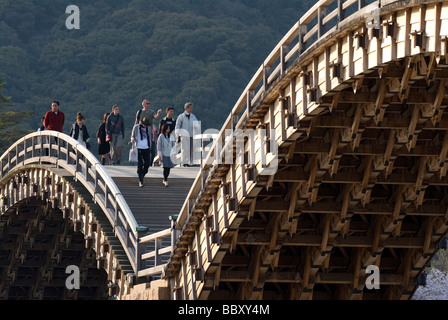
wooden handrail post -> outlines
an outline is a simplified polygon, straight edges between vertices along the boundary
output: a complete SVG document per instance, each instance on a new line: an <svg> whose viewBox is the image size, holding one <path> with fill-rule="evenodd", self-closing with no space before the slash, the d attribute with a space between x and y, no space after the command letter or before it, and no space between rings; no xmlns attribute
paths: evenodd
<svg viewBox="0 0 448 320"><path fill-rule="evenodd" d="M180 232L181 231L176 228L176 223L178 216L179 215L175 215L173 216L169 216L169 220L171 221L171 244L172 252L174 252L174 249Z"/></svg>
<svg viewBox="0 0 448 320"><path fill-rule="evenodd" d="M317 15L318 23L318 38L322 38L320 37L326 32L326 28L324 24L323 25L323 20L326 14L326 8L322 6L321 5L318 9L318 17Z"/></svg>
<svg viewBox="0 0 448 320"><path fill-rule="evenodd" d="M145 268L144 263L145 262L141 259L142 255L142 254L146 252L146 243L141 243L141 238L147 234L148 229L149 228L140 226L136 228L137 233L136 244L135 259L136 259L135 263L136 267L136 273L141 270Z"/></svg>
<svg viewBox="0 0 448 320"><path fill-rule="evenodd" d="M280 63L281 65L280 70L280 74L282 75L284 74L287 67L287 63L285 62L285 58L288 53L289 49L290 48L286 45L282 45L280 48Z"/></svg>

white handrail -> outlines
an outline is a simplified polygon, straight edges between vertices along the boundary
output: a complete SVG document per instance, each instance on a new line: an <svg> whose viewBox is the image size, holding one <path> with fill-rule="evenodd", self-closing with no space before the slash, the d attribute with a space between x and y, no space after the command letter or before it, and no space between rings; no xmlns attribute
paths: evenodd
<svg viewBox="0 0 448 320"><path fill-rule="evenodd" d="M62 168L74 176L77 181L81 182L93 197L94 201L100 206L113 227L116 235L123 247L135 272L138 272L139 261L142 253L138 248L139 240L139 227L127 203L113 180L95 156L84 146L66 134L54 131L45 130L29 134L15 142L0 158L0 179L17 167L32 164L50 163Z"/></svg>

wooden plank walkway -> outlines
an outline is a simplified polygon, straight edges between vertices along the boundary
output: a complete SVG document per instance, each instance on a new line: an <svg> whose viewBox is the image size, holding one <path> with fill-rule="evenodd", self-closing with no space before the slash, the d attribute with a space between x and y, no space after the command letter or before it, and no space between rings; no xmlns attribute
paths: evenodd
<svg viewBox="0 0 448 320"><path fill-rule="evenodd" d="M145 178L145 185L142 189L138 185L138 180L135 166L106 166L105 168L114 180L117 186L126 200L138 224L149 228L148 235L171 227L169 216L178 215L200 168L199 167L181 168L173 168L168 179L169 187L165 187L162 183L163 177L163 169L160 167L151 167Z"/></svg>

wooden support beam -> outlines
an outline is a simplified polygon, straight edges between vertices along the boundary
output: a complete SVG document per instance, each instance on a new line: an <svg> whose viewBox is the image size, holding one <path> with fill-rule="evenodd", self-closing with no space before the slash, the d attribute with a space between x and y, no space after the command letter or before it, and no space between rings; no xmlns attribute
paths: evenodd
<svg viewBox="0 0 448 320"><path fill-rule="evenodd" d="M312 194L311 195L309 199L310 203L316 202L315 201L316 194L315 189L318 188L318 183L316 183L318 178L319 161L319 157L317 155L313 155L310 160L311 166L309 177L307 185L308 193ZM313 197L314 194L314 199Z"/></svg>
<svg viewBox="0 0 448 320"><path fill-rule="evenodd" d="M353 123L351 127L351 139L354 140L358 134L359 133L358 131L360 126L363 110L362 105L358 105L356 108L354 116Z"/></svg>
<svg viewBox="0 0 448 320"><path fill-rule="evenodd" d="M338 152L345 155L354 155L358 156L371 155L384 155L386 150L386 145L382 145L375 143L366 142L359 146L358 150L353 150L350 148L341 148ZM424 155L439 155L441 150L441 146L421 145L416 145L412 153L407 147L408 146L403 146L394 150L396 156L405 156L418 157ZM295 154L317 154L324 153L329 151L331 147L329 143L322 143L318 144L310 142L306 143L304 142L296 146Z"/></svg>
<svg viewBox="0 0 448 320"><path fill-rule="evenodd" d="M256 198L252 200L250 205L249 210L247 217L248 220L251 220L253 218L255 211L257 200L257 198Z"/></svg>
<svg viewBox="0 0 448 320"><path fill-rule="evenodd" d="M331 228L332 216L328 214L323 219L323 224L324 226L322 234L321 249L322 254L329 254L328 250L331 250L332 246L329 246L329 239Z"/></svg>
<svg viewBox="0 0 448 320"><path fill-rule="evenodd" d="M291 218L296 217L296 209L298 197L298 193L301 186L301 183L297 182L295 182L291 188L290 193L290 199L288 211L288 216L287 214L288 219L293 219Z"/></svg>
<svg viewBox="0 0 448 320"><path fill-rule="evenodd" d="M382 224L383 226L384 216L380 216L372 221L373 243L372 242L371 252L365 251L362 261L363 267L370 265L376 264L377 260L379 259L384 248L380 244L381 238L383 231Z"/></svg>
<svg viewBox="0 0 448 320"><path fill-rule="evenodd" d="M341 91L339 95L338 100L339 105L344 104L373 104L377 101L378 95L377 93L366 92L362 92L355 94L349 91ZM407 93L407 98L406 103L409 105L421 105L430 103L431 105L434 101L434 94L426 92L420 93L412 92ZM383 101L383 104L388 104L391 108L393 104L394 105L403 105L404 101L399 97L401 97L398 92L396 93L392 92L391 94L386 95ZM330 106L333 101L333 97L322 96L321 101L321 106ZM442 105L446 105L448 98L445 96L442 101ZM393 88L394 83L392 81L389 85L389 91L394 89ZM400 90L399 88L396 90Z"/></svg>
<svg viewBox="0 0 448 320"><path fill-rule="evenodd" d="M448 84L448 80L442 79L444 80L440 80L436 95L434 102L432 106L432 122L435 127L439 126L441 120L443 116L443 114L442 103L445 96L447 84Z"/></svg>
<svg viewBox="0 0 448 320"><path fill-rule="evenodd" d="M355 95L359 93L360 93L361 88L362 88L364 77L358 77L360 78L355 78L352 82L352 86L353 92Z"/></svg>
<svg viewBox="0 0 448 320"><path fill-rule="evenodd" d="M379 130L400 130L409 128L409 118L401 116L399 118L386 114L380 127L372 120L363 123L364 130L372 129ZM344 116L337 114L327 117L324 116L315 118L313 125L315 129L319 128L323 128L327 129L332 128L351 129L352 121ZM448 131L448 120L442 118L438 126L434 126L432 122L428 119L422 119L422 120L418 128L424 131ZM309 123L302 123L302 127L306 130Z"/></svg>
<svg viewBox="0 0 448 320"><path fill-rule="evenodd" d="M411 119L410 123L406 132L408 142L406 144L407 147L410 152L413 152L414 149L416 144L418 135L420 131L418 129L417 131L417 126L420 116L420 108L416 106L414 106L414 108Z"/></svg>
<svg viewBox="0 0 448 320"><path fill-rule="evenodd" d="M332 96L331 104L329 106L329 110L331 114L334 112L337 107L339 101L339 97L341 92L339 91Z"/></svg>
<svg viewBox="0 0 448 320"><path fill-rule="evenodd" d="M403 289L403 291L407 291L411 288L409 288L409 284L411 276L412 260L413 254L414 256L414 251L412 250L408 250L404 259L402 267L404 269L403 275L404 273L403 280L403 284L402 282L401 286Z"/></svg>
<svg viewBox="0 0 448 320"><path fill-rule="evenodd" d="M311 255L312 251L310 247L305 250L305 258L303 266L303 282L301 287L299 287L299 290L297 298L301 300L311 300L312 298L313 285L315 285L310 281L311 265Z"/></svg>
<svg viewBox="0 0 448 320"><path fill-rule="evenodd" d="M431 246L432 237L433 233L433 229L435 221L435 217L428 217L427 220L426 232L425 237L425 241L423 247L423 256L425 257L429 257L432 255L432 251L430 250Z"/></svg>
<svg viewBox="0 0 448 320"><path fill-rule="evenodd" d="M288 149L288 152L286 158L286 162L288 163L292 162L294 156L294 152L295 148L297 142L296 141L292 143L291 144Z"/></svg>
<svg viewBox="0 0 448 320"><path fill-rule="evenodd" d="M354 187L354 185L353 184L349 184L344 187L344 188L341 195L340 196L342 199L342 206L339 215L334 215L333 218L331 225L332 234L335 235L339 234L345 225L350 219L351 215L349 215L348 211L350 206L351 200L351 194ZM345 236L344 234L343 237Z"/></svg>
<svg viewBox="0 0 448 320"><path fill-rule="evenodd" d="M351 287L350 294L348 298L350 300L358 299L358 300L362 299L362 290L365 284L361 279L362 259L364 251L365 250L361 248L357 248L356 250L355 248L355 253L353 258L354 260L354 265L353 269L354 269L352 282Z"/></svg>
<svg viewBox="0 0 448 320"><path fill-rule="evenodd" d="M386 108L390 105L384 104L384 100L387 90L388 87L391 81L390 79L382 79L380 85L378 93L378 96L374 104L374 110L375 114L374 118L375 122L378 126L381 126L386 110Z"/></svg>

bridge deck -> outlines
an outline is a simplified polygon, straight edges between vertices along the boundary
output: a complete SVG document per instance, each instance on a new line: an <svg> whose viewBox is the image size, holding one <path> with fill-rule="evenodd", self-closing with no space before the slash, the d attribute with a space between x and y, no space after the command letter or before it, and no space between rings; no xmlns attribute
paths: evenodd
<svg viewBox="0 0 448 320"><path fill-rule="evenodd" d="M168 179L169 187L165 187L162 183L163 177L163 169L160 167L151 167L145 178L145 185L142 189L138 185L138 180L135 166L107 166L106 169L123 195L137 222L141 226L145 226L149 228L148 233L150 234L170 228L170 223L169 216L180 214L179 213L195 178L199 171L198 167L184 168L173 168Z"/></svg>

